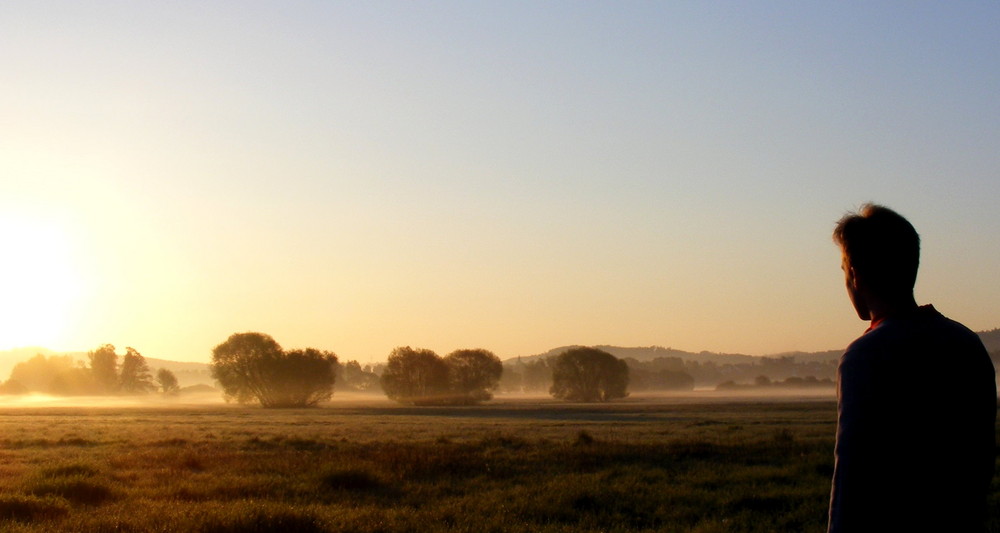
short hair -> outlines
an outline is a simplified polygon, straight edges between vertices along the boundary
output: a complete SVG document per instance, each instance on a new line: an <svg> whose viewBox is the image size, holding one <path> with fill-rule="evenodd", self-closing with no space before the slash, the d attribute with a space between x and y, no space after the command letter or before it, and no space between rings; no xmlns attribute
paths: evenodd
<svg viewBox="0 0 1000 533"><path fill-rule="evenodd" d="M834 242L842 248L849 265L869 283L871 290L881 293L898 294L902 292L911 292L915 284L919 264L920 238L913 226L903 217L887 207L869 203L862 206L857 212L849 213L840 219L833 233Z"/></svg>

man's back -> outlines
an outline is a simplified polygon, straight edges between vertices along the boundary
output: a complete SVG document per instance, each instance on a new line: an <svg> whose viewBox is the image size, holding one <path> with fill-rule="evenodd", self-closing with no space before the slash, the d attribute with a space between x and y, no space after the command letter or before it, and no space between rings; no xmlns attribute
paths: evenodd
<svg viewBox="0 0 1000 533"><path fill-rule="evenodd" d="M841 362L838 393L840 398L835 471L831 507L831 531L973 531L981 527L986 498L994 466L996 390L994 368L979 338L962 325L946 318L928 305L904 314L886 319L850 345Z"/></svg>

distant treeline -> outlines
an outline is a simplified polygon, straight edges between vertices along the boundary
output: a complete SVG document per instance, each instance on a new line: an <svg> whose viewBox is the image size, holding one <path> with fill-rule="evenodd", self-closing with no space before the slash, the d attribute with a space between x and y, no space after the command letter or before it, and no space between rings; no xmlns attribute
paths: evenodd
<svg viewBox="0 0 1000 533"><path fill-rule="evenodd" d="M135 348L127 347L124 355L119 357L114 346L106 344L88 354L88 362L78 361L68 356L38 354L29 360L18 363L12 370L9 379L0 386L0 394L23 394L31 392L39 392L56 395L142 395L156 392L166 395L174 395L180 391L176 376L167 369L158 369L154 375L144 357Z"/></svg>
<svg viewBox="0 0 1000 533"><path fill-rule="evenodd" d="M787 382L789 386L798 385L810 387L817 383L831 385L836 378L837 360L816 360L800 362L793 356L771 357L755 357L748 362L732 363L717 363L713 361L685 360L679 357L668 356L642 361L629 357L623 359L629 367L629 390L634 392L647 391L689 391L698 388L714 388L723 383L745 384L749 385L760 383L763 376L770 383L782 383ZM507 362L500 384L500 391L509 393L522 392L526 393L547 392L552 382L552 366L554 359L550 356L523 361L517 360Z"/></svg>

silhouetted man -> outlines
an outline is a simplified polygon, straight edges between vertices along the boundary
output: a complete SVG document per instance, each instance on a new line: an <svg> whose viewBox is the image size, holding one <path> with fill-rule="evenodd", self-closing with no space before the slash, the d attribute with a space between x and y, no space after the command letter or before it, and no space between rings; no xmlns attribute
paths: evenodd
<svg viewBox="0 0 1000 533"><path fill-rule="evenodd" d="M984 530L987 496L994 469L995 451L996 388L994 368L980 338L966 327L941 315L930 305L918 306L912 295L919 261L919 237L909 221L888 208L867 204L857 213L843 217L835 228L834 240L842 249L847 292L861 320L871 320L871 327L847 348L838 369L838 424L828 530L833 533L880 532L963 532Z"/></svg>

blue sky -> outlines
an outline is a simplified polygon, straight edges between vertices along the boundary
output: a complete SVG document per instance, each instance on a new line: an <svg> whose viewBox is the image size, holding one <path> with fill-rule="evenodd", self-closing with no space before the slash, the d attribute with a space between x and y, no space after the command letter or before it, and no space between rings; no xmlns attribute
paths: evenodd
<svg viewBox="0 0 1000 533"><path fill-rule="evenodd" d="M1000 162L1000 5L986 1L951 5L905 2L365 2L174 2L165 4L36 2L0 6L0 110L5 138L0 147L0 222L6 225L8 303L0 343L87 350L109 341L160 358L207 360L211 348L235 331L264 330L286 346L327 348L348 359L379 360L398 344L448 351L481 346L506 357L538 353L563 344L665 345L681 349L763 353L841 348L862 330L843 292L838 253L828 235L843 212L867 201L883 202L911 219L925 241L917 297L976 329L998 328ZM29 256L59 267L33 269Z"/></svg>

